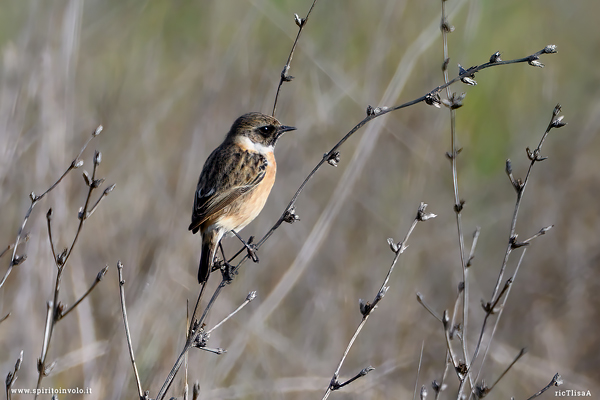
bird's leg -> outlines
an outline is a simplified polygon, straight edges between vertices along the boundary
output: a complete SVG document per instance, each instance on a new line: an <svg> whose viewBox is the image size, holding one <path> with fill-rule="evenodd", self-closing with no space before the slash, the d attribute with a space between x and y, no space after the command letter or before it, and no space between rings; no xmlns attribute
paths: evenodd
<svg viewBox="0 0 600 400"><path fill-rule="evenodd" d="M221 243L222 242L219 242L219 246L223 257L223 261L220 262L218 267L221 271L223 278L227 283L231 283L233 280L233 275L237 273L233 271L233 266L227 261L227 257L225 256L223 247ZM216 262L215 265L217 264Z"/></svg>
<svg viewBox="0 0 600 400"><path fill-rule="evenodd" d="M257 249L255 245L252 242L254 238L252 235L249 239L247 243L240 237L238 233L233 230L232 229L233 234L240 240L245 247L248 253L249 259L250 257L254 263L260 262L256 253Z"/></svg>

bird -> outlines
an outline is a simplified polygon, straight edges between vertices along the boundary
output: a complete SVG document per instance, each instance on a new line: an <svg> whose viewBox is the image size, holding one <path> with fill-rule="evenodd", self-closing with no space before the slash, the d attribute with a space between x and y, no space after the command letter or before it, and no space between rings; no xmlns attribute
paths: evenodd
<svg viewBox="0 0 600 400"><path fill-rule="evenodd" d="M295 127L282 125L275 117L256 112L252 112L243 115L235 120L221 145L216 148L206 160L200 175L195 193L191 222L188 229L194 234L200 232L202 236L201 256L198 272L198 280L200 284L205 284L213 267L215 254L221 240L225 236L235 235L256 218L263 208L274 184L277 166L274 154L274 148L279 138L286 132L296 130Z"/></svg>

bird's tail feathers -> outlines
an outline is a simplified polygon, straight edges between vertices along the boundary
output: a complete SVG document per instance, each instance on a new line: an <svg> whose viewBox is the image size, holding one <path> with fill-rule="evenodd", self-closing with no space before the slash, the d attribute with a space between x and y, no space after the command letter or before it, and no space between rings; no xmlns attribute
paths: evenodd
<svg viewBox="0 0 600 400"><path fill-rule="evenodd" d="M222 235L219 234L218 230L212 230L203 234L202 243L202 248L200 261L198 273L198 280L200 284L204 283L208 280L214 261L214 257L220 240Z"/></svg>

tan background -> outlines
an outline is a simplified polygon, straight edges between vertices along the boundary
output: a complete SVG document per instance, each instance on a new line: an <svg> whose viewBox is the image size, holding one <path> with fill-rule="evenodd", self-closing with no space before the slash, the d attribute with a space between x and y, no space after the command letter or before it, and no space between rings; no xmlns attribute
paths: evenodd
<svg viewBox="0 0 600 400"><path fill-rule="evenodd" d="M41 193L61 174L98 123L106 129L83 156L89 172L94 147L104 154L99 174L118 186L86 224L63 280L61 300L72 305L106 263L111 266L106 278L76 312L58 323L48 357L58 363L43 387L91 387L94 394L85 399L119 399L136 395L118 303L116 260L124 262L128 308L143 387L155 396L183 344L186 299L195 300L200 238L187 232L196 181L204 161L237 116L249 111L270 112L280 73L297 30L292 13L306 14L310 1L288 0L141 2L143 1L2 1L0 16L0 245L13 242L26 210L30 191ZM222 357L194 350L190 357L190 381L200 380L204 398L320 398L359 319L358 298L372 300L393 258L385 239L403 237L421 200L440 217L417 228L391 280L389 292L359 338L342 371L342 379L371 364L377 370L333 396L337 398L403 399L412 395L421 344L426 341L419 386L441 378L445 348L441 326L414 300L418 290L439 313L452 306L461 276L449 163L443 154L449 150L449 112L420 104L373 121L344 145L339 167L325 166L308 185L296 205L302 222L282 226L260 251L260 264L246 264L234 284L226 288L209 318L210 327L242 302L249 290L258 290L258 298L211 337L210 346L228 349ZM598 129L600 116L597 5L595 1L448 1L456 31L450 37L451 75L456 75L458 61L466 67L485 62L498 49L504 59L524 57L550 44L558 45L559 54L543 57L544 70L523 64L488 69L477 75L478 87L453 86L453 91L468 92L464 107L457 111L460 196L467 201L463 216L467 246L475 226L483 228L471 276L471 307L468 340L471 352L483 318L479 299L489 299L504 252L515 196L504 173L505 158L512 158L516 177L523 177L528 166L524 148L536 146L556 102L561 102L569 126L552 132L542 152L550 159L536 166L521 209L517 231L522 239L553 223L557 227L531 245L514 286L482 376L491 384L524 345L530 350L495 390L496 398L527 398L560 372L567 388L600 391L598 241ZM277 146L278 178L264 212L242 234L262 236L276 220L300 183L327 150L364 117L367 105L396 105L420 96L441 83L440 2L391 0L319 2L301 38L290 73L297 78L283 87L277 117L299 130L285 136ZM16 388L35 387L47 300L51 299L55 276L44 217L48 207L54 208L54 230L59 249L71 243L86 190L77 170L36 208L28 225L27 261L13 272L0 292L0 315L12 314L0 327L0 373L4 378L22 349L25 357ZM182 395L179 376L170 395ZM239 244L228 238L225 247L232 252ZM456 390L456 377L450 372L450 390ZM10 257L0 258L3 275ZM518 258L514 253L508 267L512 271Z"/></svg>

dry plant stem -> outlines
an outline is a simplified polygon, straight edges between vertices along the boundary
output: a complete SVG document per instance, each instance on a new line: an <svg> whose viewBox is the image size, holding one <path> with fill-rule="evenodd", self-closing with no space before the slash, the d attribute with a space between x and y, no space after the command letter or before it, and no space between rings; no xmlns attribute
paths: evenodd
<svg viewBox="0 0 600 400"><path fill-rule="evenodd" d="M539 396L548 390L553 386L558 386L562 385L563 382L561 377L557 372L555 375L548 385L532 396L527 399L527 400L531 400L538 397Z"/></svg>
<svg viewBox="0 0 600 400"><path fill-rule="evenodd" d="M96 287L98 283L100 283L107 271L109 267L107 264L97 275L93 283L87 291L70 307L60 315L58 316L58 320L62 319L78 306L92 291Z"/></svg>
<svg viewBox="0 0 600 400"><path fill-rule="evenodd" d="M458 369L459 365L457 357L454 353L451 343L450 334L450 330L448 312L449 311L445 310L442 318L444 326L444 334L446 342L447 349L449 356L451 362L461 382L464 382L464 377L461 377Z"/></svg>
<svg viewBox="0 0 600 400"><path fill-rule="evenodd" d="M88 207L92 192L97 187L93 184L90 184L86 198L85 204L79 216L80 221L75 236L71 245L67 251L57 256L53 239L51 226L52 214L52 209L49 209L47 216L47 222L49 241L55 264L57 268L57 274L55 282L54 294L52 303L52 310L51 323L46 325L46 330L44 334L44 341L40 358L38 361L38 377L36 389L39 389L43 377L46 373L46 362L48 350L54 329L55 324L60 320L62 311L59 308L59 303L58 299L60 290L60 285L63 271L72 252L82 229L86 216ZM96 182L96 174L98 163L94 162L93 165L92 182ZM35 397L37 399L37 390Z"/></svg>
<svg viewBox="0 0 600 400"><path fill-rule="evenodd" d="M560 127L561 118L557 120L557 116L560 111L560 105L557 105L554 110L549 124L541 138L537 147L530 156L530 164L525 178L523 182L516 182L512 176L512 169L510 166L510 161L507 161L507 173L517 193L517 198L511 223L508 245L503 261L497 282L492 295L490 303L488 303L487 309L474 353L470 363L474 363L479 353L488 319L495 309L501 298L503 299L490 338L487 343L485 352L475 380L478 380L487 356L492 341L494 336L515 278L521 265L527 248L524 248L513 275L507 282L501 292L499 292L502 278L507 265L509 256L515 247L516 239L515 233L518 213L524 192L528 182L534 164L544 159L540 157L540 152L544 142L548 134L553 127ZM535 235L523 242L520 247L543 234L552 227L547 227L542 229ZM555 121L559 122L558 126L554 125ZM473 394L471 391L470 398Z"/></svg>
<svg viewBox="0 0 600 400"><path fill-rule="evenodd" d="M305 18L302 19L295 15L295 21L299 28L297 35L293 44L289 55L286 63L280 75L280 80L277 89L273 107L272 116L275 116L278 99L281 87L284 84L282 83L291 81L294 78L288 74L296 47L301 34L307 22L310 15L318 0L314 0Z"/></svg>
<svg viewBox="0 0 600 400"><path fill-rule="evenodd" d="M29 209L26 213L22 224L18 232L13 249L11 262L0 283L0 288L2 287L10 274L14 266L20 264L24 259L25 255L17 257L16 252L22 237L24 229L33 210L37 203L40 201L60 183L71 170L81 167L84 163L79 159L89 144L102 130L102 126L100 126L93 131L91 137L86 142L75 159L71 163L67 169L56 182L55 182L44 192L39 196L32 192L30 196L31 202Z"/></svg>
<svg viewBox="0 0 600 400"><path fill-rule="evenodd" d="M202 286L194 312L192 315L190 332L193 326L197 326L198 328L188 336L188 339L170 372L158 393L155 400L162 400L165 396L177 373L185 357L185 355L202 332L201 327L210 309L227 283L226 279L223 279L213 294L201 317L196 322L194 319L194 315L200 299L204 290L205 285Z"/></svg>
<svg viewBox="0 0 600 400"><path fill-rule="evenodd" d="M321 400L326 400L332 392L351 382L351 380L343 384L338 384L338 379L340 371L351 348L367 321L372 312L383 298L388 289L387 285L395 266L400 256L405 251L407 241L419 221L426 220L422 218L426 205L427 204L421 203L417 216L412 223L411 226L403 240L397 244L393 244L393 241L387 240L395 253L395 255L384 281L379 290L372 303L363 304L361 300L361 311L363 317L346 348L340 361L335 371L328 387ZM358 374L355 379L364 375ZM369 370L364 370L360 372L366 371L365 375Z"/></svg>
<svg viewBox="0 0 600 400"><path fill-rule="evenodd" d="M508 173L517 193L517 197L510 228L510 234L508 244L498 278L491 297L491 301L493 302L498 292L508 260L514 244L513 240L516 238L515 233L518 214L522 198L524 194L534 164L539 161L544 160L539 158L538 158L544 142L546 139L548 134L553 127L553 123L558 112L554 110L552 118L540 140L539 144L532 154L535 154L535 157L532 157L527 173L523 182L522 183L513 182L512 173ZM554 108L560 110L560 106L558 105ZM518 188L514 185L516 183L520 186ZM508 166L509 161L507 161Z"/></svg>
<svg viewBox="0 0 600 400"><path fill-rule="evenodd" d="M451 155L450 155L454 196L454 208L456 219L459 247L461 267L463 276L462 295L462 303L463 307L462 312L462 331L461 340L463 356L468 369L469 366L469 359L467 351L468 313L469 297L468 272L467 265L465 261L464 240L463 230L461 217L462 205L459 194L457 171L457 159L459 151L456 142L456 110L450 107L451 127ZM448 83L448 69L449 59L448 40L447 35L454 29L448 24L445 6L446 0L441 1L442 8L441 25L441 29L443 41L443 52L444 58L443 67L444 81ZM456 309L452 316L452 327L455 327ZM447 98L451 99L451 94L448 86L446 89ZM471 387L473 383L469 373Z"/></svg>
<svg viewBox="0 0 600 400"><path fill-rule="evenodd" d="M439 384L439 390L437 390L435 396L435 400L437 400L438 399L440 394L443 389L447 375L449 367L451 363L450 358L450 354L448 350L447 349L445 360L445 366L441 381Z"/></svg>
<svg viewBox="0 0 600 400"><path fill-rule="evenodd" d="M498 316L495 321L490 337L487 343L483 358L474 381L478 381L488 354L488 352L501 318L512 287L512 284L504 286L507 288L498 312ZM472 360L472 365L478 355L482 341L487 321L492 312L487 312L483 322L476 348ZM512 283L516 278L518 273L527 250L528 249L524 248L520 258L515 269L515 271L510 280ZM493 311L497 303L496 301L491 309ZM473 394L471 391L470 399Z"/></svg>
<svg viewBox="0 0 600 400"><path fill-rule="evenodd" d="M5 382L5 384L7 400L11 400L11 389L17 379L17 373L20 369L22 364L23 358L23 351L21 350L19 358L16 361L13 371L10 371L7 375Z"/></svg>
<svg viewBox="0 0 600 400"><path fill-rule="evenodd" d="M4 316L5 317L0 318L0 323L4 322L11 314L12 313L9 313Z"/></svg>
<svg viewBox="0 0 600 400"><path fill-rule="evenodd" d="M441 317L425 302L421 293L417 291L417 300L432 316L440 322L443 322Z"/></svg>
<svg viewBox="0 0 600 400"><path fill-rule="evenodd" d="M285 210L274 225L262 238L256 245L256 250L258 250L286 220L286 218L292 211L299 196L310 180L322 166L330 160L338 150L352 135L369 122L390 112L402 109L423 102L427 102L436 97L439 92L459 81L463 75L468 74L470 75L485 69L496 66L529 62L539 59L540 54L554 53L547 47L527 57L505 61L488 62L469 69L467 73L460 75L449 81L435 88L426 94L418 98L393 107L386 107L378 108L370 113L334 145L322 158L304 180L288 204ZM156 399L161 400L165 395L181 365L185 354L190 349L193 342L199 335L200 331L194 333L186 343L159 392ZM205 309L202 316L197 323L194 322L194 312L191 320L193 325L196 324L200 326L205 317L224 287L228 282L223 279L215 291L209 303ZM248 258L247 253L231 271L234 275ZM243 247L236 255L242 254L245 250Z"/></svg>
<svg viewBox="0 0 600 400"><path fill-rule="evenodd" d="M119 289L122 313L129 352L132 365L134 372L137 387L138 391L138 395L140 399L144 399L144 394L142 389L138 371L136 366L133 348L128 321L126 309L125 299L125 295L124 286L125 282L122 271L123 269L123 264L118 260L117 267L119 283Z"/></svg>
<svg viewBox="0 0 600 400"><path fill-rule="evenodd" d="M499 382L514 365L526 352L526 348L522 348L518 355L515 358L511 363L504 371L494 383L489 387L489 391L491 391Z"/></svg>
<svg viewBox="0 0 600 400"><path fill-rule="evenodd" d="M11 244L9 245L1 252L0 253L0 258L4 256L5 254L6 253L13 248L13 246L15 245Z"/></svg>
<svg viewBox="0 0 600 400"><path fill-rule="evenodd" d="M226 317L211 329L210 330L205 333L209 334L219 327L242 309L253 300L255 299L256 295L256 291L252 291L254 292L250 292L243 303Z"/></svg>
<svg viewBox="0 0 600 400"><path fill-rule="evenodd" d="M421 369L423 352L424 348L424 339L422 342L422 346L421 348L419 361L416 379L415 380L415 386L413 394L413 400L415 400L418 387L419 378Z"/></svg>
<svg viewBox="0 0 600 400"><path fill-rule="evenodd" d="M183 396L184 400L188 400L189 396L188 373L188 354L186 353L184 361L184 385ZM189 304L189 300L186 300L186 342L189 338L190 330L190 325Z"/></svg>

